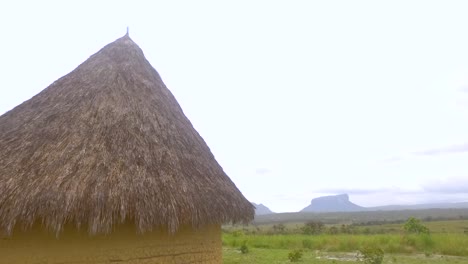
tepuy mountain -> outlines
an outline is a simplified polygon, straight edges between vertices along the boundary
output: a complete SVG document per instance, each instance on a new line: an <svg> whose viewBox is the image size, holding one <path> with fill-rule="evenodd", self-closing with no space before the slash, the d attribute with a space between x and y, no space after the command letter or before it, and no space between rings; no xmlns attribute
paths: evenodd
<svg viewBox="0 0 468 264"><path fill-rule="evenodd" d="M262 215L273 214L275 213L268 208L268 207L260 203L261 204L252 203L252 205L254 205L256 209L255 210L255 215Z"/></svg>
<svg viewBox="0 0 468 264"><path fill-rule="evenodd" d="M311 204L300 211L302 212L347 212L364 211L367 209L350 202L348 194L339 194L341 195L325 196L313 199L312 198Z"/></svg>
<svg viewBox="0 0 468 264"><path fill-rule="evenodd" d="M340 194L338 195L324 196L312 199L311 204L298 212L327 213L339 212L382 211L389 211L412 210L441 209L459 209L468 208L468 202L442 203L430 203L407 205L390 205L370 207L366 207L355 204L349 200L349 194ZM263 204L251 203L256 207L255 212L256 216L272 214L276 214Z"/></svg>
<svg viewBox="0 0 468 264"><path fill-rule="evenodd" d="M424 204L404 205L391 205L372 207L363 207L355 204L350 201L348 194L342 194L338 195L326 196L316 198L312 200L310 204L299 212L346 212L369 211L387 211L410 210L437 209L447 209L464 208L468 208L468 202L452 203L428 203Z"/></svg>

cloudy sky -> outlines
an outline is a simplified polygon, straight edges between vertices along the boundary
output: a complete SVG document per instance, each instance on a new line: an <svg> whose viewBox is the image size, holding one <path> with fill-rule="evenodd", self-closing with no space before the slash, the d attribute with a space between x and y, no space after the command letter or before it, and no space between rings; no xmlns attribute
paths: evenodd
<svg viewBox="0 0 468 264"><path fill-rule="evenodd" d="M468 201L468 16L468 1L345 1L82 1L1 1L0 6L0 115L41 91L55 80L69 72L106 44L124 35L128 25L131 37L143 50L147 58L158 71L183 108L186 114L211 148L218 161L247 198L254 202L263 203L278 212L299 210L308 205L312 198L328 194L349 193L352 201L364 206L429 202L451 202Z"/></svg>

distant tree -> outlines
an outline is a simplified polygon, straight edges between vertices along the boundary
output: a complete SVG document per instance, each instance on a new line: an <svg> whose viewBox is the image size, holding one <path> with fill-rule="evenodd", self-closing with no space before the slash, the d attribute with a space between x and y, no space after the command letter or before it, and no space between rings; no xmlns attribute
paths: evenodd
<svg viewBox="0 0 468 264"><path fill-rule="evenodd" d="M365 229L361 232L364 234L371 234L371 231L369 227L368 227L364 228Z"/></svg>
<svg viewBox="0 0 468 264"><path fill-rule="evenodd" d="M413 217L410 217L405 223L403 227L406 232L408 233L425 234L429 234L429 230L427 227L422 224L420 220Z"/></svg>
<svg viewBox="0 0 468 264"><path fill-rule="evenodd" d="M334 226L333 226L329 228L328 231L329 234L334 235L338 234L339 232L338 228Z"/></svg>
<svg viewBox="0 0 468 264"><path fill-rule="evenodd" d="M340 228L340 232L344 234L352 234L353 232L353 227L349 225L346 225L342 224Z"/></svg>
<svg viewBox="0 0 468 264"><path fill-rule="evenodd" d="M305 223L303 227L301 229L303 234L311 235L315 235L320 234L322 233L324 229L324 225L322 222L318 221L310 221L306 223Z"/></svg>
<svg viewBox="0 0 468 264"><path fill-rule="evenodd" d="M285 225L281 223L280 224L274 225L273 225L272 229L273 227L273 232L276 233L284 233L286 229Z"/></svg>

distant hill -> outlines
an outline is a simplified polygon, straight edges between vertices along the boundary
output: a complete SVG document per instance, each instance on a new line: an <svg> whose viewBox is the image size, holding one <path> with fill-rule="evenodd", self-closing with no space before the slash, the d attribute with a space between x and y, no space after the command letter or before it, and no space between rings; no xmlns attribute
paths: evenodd
<svg viewBox="0 0 468 264"><path fill-rule="evenodd" d="M426 204L404 205L391 205L372 207L363 207L355 204L350 201L348 194L341 194L339 195L325 196L313 199L310 205L301 210L300 212L315 212L319 213L324 212L347 212L370 211L388 211L411 210L439 209L458 209L468 208L468 202L452 203L430 203Z"/></svg>
<svg viewBox="0 0 468 264"><path fill-rule="evenodd" d="M380 211L339 212L306 212L284 213L278 213L266 215L261 215L255 216L254 224L297 223L312 221L320 221L326 224L349 224L353 223L357 224L362 223L376 223L380 222L385 223L401 223L405 221L410 217L421 219L441 220L468 219L468 208L459 208L457 209L430 209L402 210L392 211L388 210Z"/></svg>
<svg viewBox="0 0 468 264"><path fill-rule="evenodd" d="M461 202L459 203L431 203L427 204L405 205L392 205L373 207L367 207L366 210L371 211L385 211L406 210L413 210L434 209L451 209L464 208L468 208L468 202Z"/></svg>
<svg viewBox="0 0 468 264"><path fill-rule="evenodd" d="M266 206L262 204L251 203L256 207L255 213L256 219L263 219L263 216L270 220L284 217L283 215L294 214L302 215L302 213L310 213L319 214L334 213L373 212L379 213L384 211L392 213L393 212L408 211L403 214L406 215L410 212L421 210L425 212L429 212L446 209L463 209L461 212L468 212L463 210L468 209L468 202L450 203L433 203L409 205L391 205L372 207L365 207L355 204L349 200L349 194L339 194L341 195L324 196L313 199L309 205L297 213L276 213L272 211ZM424 214L423 217L427 217L431 215Z"/></svg>
<svg viewBox="0 0 468 264"><path fill-rule="evenodd" d="M269 208L262 204L258 204L252 203L256 208L255 211L255 215L261 215L274 214L274 212L269 209Z"/></svg>
<svg viewBox="0 0 468 264"><path fill-rule="evenodd" d="M301 212L351 212L364 211L367 209L350 202L348 194L341 194L339 195L329 196L325 196L313 199L310 205L301 210Z"/></svg>

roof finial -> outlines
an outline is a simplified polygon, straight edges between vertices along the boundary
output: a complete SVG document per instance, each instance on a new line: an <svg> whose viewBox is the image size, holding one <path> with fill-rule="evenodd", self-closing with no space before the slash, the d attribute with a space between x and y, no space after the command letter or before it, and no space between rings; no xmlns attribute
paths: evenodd
<svg viewBox="0 0 468 264"><path fill-rule="evenodd" d="M129 27L127 26L126 36L129 36Z"/></svg>

